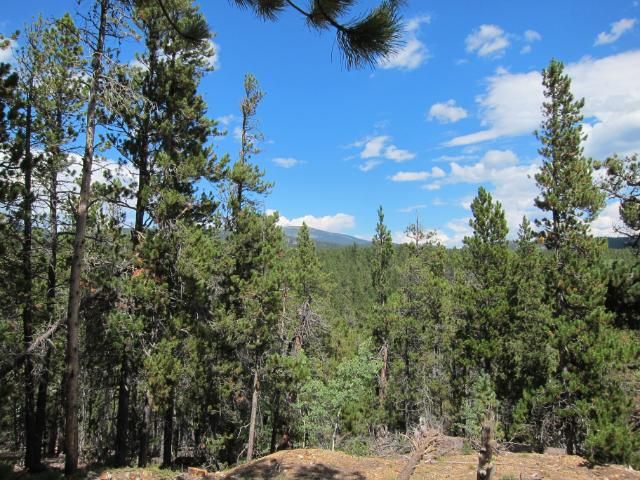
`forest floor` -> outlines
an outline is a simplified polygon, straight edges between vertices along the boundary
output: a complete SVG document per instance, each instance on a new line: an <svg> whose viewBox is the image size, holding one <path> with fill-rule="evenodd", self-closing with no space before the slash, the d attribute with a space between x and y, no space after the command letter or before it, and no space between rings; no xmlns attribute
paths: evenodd
<svg viewBox="0 0 640 480"><path fill-rule="evenodd" d="M315 449L299 449L278 452L223 472L210 473L204 478L173 471L154 468L148 469L118 469L98 468L84 471L76 479L99 480L171 480L179 478L183 480L295 480L299 479L336 480L394 480L405 465L406 459L402 457L357 457L338 452ZM588 479L611 480L640 480L640 473L617 465L596 466L592 468L581 457L556 454L503 453L493 458L496 469L495 480L507 479L522 480L575 480ZM411 478L425 480L476 479L477 458L475 454L455 454L424 461L418 466ZM0 478L12 480L52 480L65 478L53 471L37 475L27 475L16 469L12 472L0 469Z"/></svg>

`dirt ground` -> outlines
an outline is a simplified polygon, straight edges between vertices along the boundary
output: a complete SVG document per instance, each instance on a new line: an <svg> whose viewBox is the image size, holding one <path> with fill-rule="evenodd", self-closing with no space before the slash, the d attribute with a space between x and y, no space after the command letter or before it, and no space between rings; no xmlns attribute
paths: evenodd
<svg viewBox="0 0 640 480"><path fill-rule="evenodd" d="M268 480L301 480L305 479L328 480L395 480L405 464L406 458L356 457L343 453L316 449L299 449L279 452L223 472L210 473L204 478L169 470L161 470L156 467L144 470L131 468L119 469L98 468L88 469L73 479L100 480ZM496 468L495 480L576 480L581 479L618 480L640 480L640 472L616 465L590 467L581 457L558 454L504 453L493 457ZM477 458L475 454L455 454L424 461L416 469L411 480L437 480L476 479ZM56 465L51 464L49 474L29 476L14 468L12 474L5 470L10 480L36 480L63 479L62 474L55 475ZM0 469L0 478L5 477Z"/></svg>
<svg viewBox="0 0 640 480"><path fill-rule="evenodd" d="M214 478L227 480L244 479L276 479L280 480L301 479L363 480L394 480L406 462L401 458L353 457L342 453L323 450L291 450L276 453L248 464L237 467ZM540 479L551 480L604 479L613 480L640 480L640 472L629 470L624 467L612 465L589 468L583 459L576 456L521 453L505 453L493 458L497 471L494 479L509 478L527 480ZM452 455L421 463L414 472L412 479L436 480L455 479L476 479L477 458L475 454L470 455Z"/></svg>

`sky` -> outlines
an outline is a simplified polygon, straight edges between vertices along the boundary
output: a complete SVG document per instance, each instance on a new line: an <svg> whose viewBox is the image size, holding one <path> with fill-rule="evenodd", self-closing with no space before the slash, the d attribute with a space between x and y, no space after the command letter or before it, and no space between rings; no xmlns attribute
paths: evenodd
<svg viewBox="0 0 640 480"><path fill-rule="evenodd" d="M279 211L281 225L300 225L303 221L315 228L370 239L374 232L378 206L383 205L386 223L397 243L405 240L404 229L418 219L425 228L436 230L443 244L457 247L469 233L470 203L481 185L504 205L512 238L524 214L531 219L541 216L532 203L538 192L533 177L539 167L538 142L533 133L541 122L542 89L540 72L553 57L565 63L576 97L584 97L585 154L601 161L612 154L627 155L640 150L640 6L638 0L488 1L407 0L401 11L404 44L394 56L372 68L348 71L342 60L334 32L311 30L296 11L286 10L276 22L263 21L227 0L196 0L214 33L215 69L203 78L200 89L210 107L208 113L228 135L212 139L217 153L237 157L239 146L236 135L245 73L254 73L266 95L256 114L264 137L259 155L254 158L275 186L264 200L264 209ZM0 23L0 33L21 29L40 13L49 17L77 11L77 0L4 0ZM616 204L610 202L591 228L596 235L611 235L619 220ZM361 0L345 19L361 16L377 1ZM136 45L126 45L122 61L132 60Z"/></svg>

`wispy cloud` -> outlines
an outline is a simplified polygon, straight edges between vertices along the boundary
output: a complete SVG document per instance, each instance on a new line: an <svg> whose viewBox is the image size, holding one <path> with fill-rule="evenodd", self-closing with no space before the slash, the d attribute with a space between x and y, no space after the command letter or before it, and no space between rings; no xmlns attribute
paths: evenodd
<svg viewBox="0 0 640 480"><path fill-rule="evenodd" d="M221 48L219 44L211 40L207 40L211 48L212 53L209 57L209 65L215 70L221 70L221 65L220 56Z"/></svg>
<svg viewBox="0 0 640 480"><path fill-rule="evenodd" d="M4 49L0 49L0 62L5 63L12 63L14 59L14 52L18 49L18 45L16 41L12 39L8 39L8 46Z"/></svg>
<svg viewBox="0 0 640 480"><path fill-rule="evenodd" d="M597 37L594 43L595 46L610 44L616 42L623 34L632 29L635 25L637 20L634 18L624 18L616 22L612 23L609 32L600 32Z"/></svg>
<svg viewBox="0 0 640 480"><path fill-rule="evenodd" d="M636 81L640 74L640 49L597 59L589 58L567 65L566 71L572 80L572 91L577 98L585 98L584 116L590 120L583 125L588 138L585 144L585 153L596 158L604 158L616 152L622 155L640 151L640 82ZM539 126L542 119L540 106L544 100L541 76L537 70L525 73L503 73L487 78L487 91L478 97L480 120L485 129L452 138L444 146L465 146L506 137L529 135Z"/></svg>
<svg viewBox="0 0 640 480"><path fill-rule="evenodd" d="M431 120L435 119L441 123L454 123L467 117L468 113L464 108L457 106L455 100L451 99L448 101L434 104L430 107L428 117Z"/></svg>
<svg viewBox="0 0 640 480"><path fill-rule="evenodd" d="M497 25L489 24L483 24L466 37L465 43L467 52L471 53L475 53L480 57L499 57L503 55L510 43L504 30Z"/></svg>
<svg viewBox="0 0 640 480"><path fill-rule="evenodd" d="M382 163L382 161L380 160L370 159L359 165L358 164L358 169L363 172L369 172Z"/></svg>
<svg viewBox="0 0 640 480"><path fill-rule="evenodd" d="M520 53L522 54L526 54L531 52L533 43L542 40L542 37L540 33L534 30L526 30L523 35L524 40L526 44L521 48Z"/></svg>
<svg viewBox="0 0 640 480"><path fill-rule="evenodd" d="M433 167L431 172L427 171L401 171L397 173L390 177L390 180L397 182L404 182L423 181L429 178L441 178L446 175L445 171L438 167Z"/></svg>
<svg viewBox="0 0 640 480"><path fill-rule="evenodd" d="M284 216L279 216L278 225L283 226L300 226L304 223L309 227L336 233L342 233L355 227L355 216L343 213L338 213L334 215L318 216L310 215L310 214L291 219Z"/></svg>
<svg viewBox="0 0 640 480"><path fill-rule="evenodd" d="M406 149L402 149L391 143L391 137L386 135L376 135L378 136L368 137L362 140L357 141L350 145L352 147L363 148L359 155L363 160L378 159L386 159L391 160L397 163L401 163L415 158L416 154ZM380 163L380 161L376 162L370 161L362 165L370 168L362 171L367 171Z"/></svg>
<svg viewBox="0 0 640 480"><path fill-rule="evenodd" d="M295 158L289 157L277 157L272 160L273 163L280 167L288 169L288 168L292 168L299 165L303 162Z"/></svg>
<svg viewBox="0 0 640 480"><path fill-rule="evenodd" d="M425 204L417 204L419 205L414 205L399 209L398 211L402 213L409 213L423 209L427 207L427 205Z"/></svg>
<svg viewBox="0 0 640 480"><path fill-rule="evenodd" d="M430 16L419 16L410 19L405 22L404 29L404 44L396 53L381 62L380 65L383 69L390 69L413 70L424 64L429 57L429 52L427 47L419 38L419 34L421 26L430 22Z"/></svg>

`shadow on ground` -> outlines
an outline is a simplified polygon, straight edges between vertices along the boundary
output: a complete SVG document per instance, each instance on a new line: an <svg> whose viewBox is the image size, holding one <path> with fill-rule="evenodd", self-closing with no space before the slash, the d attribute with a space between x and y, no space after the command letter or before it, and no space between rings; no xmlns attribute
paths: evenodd
<svg viewBox="0 0 640 480"><path fill-rule="evenodd" d="M299 465L292 468L283 468L283 464L275 459L266 458L236 469L233 473L222 478L225 480L249 480L294 479L309 480L313 479L334 480L366 480L366 478L361 472L342 472L335 468L321 463L317 463L312 465Z"/></svg>

